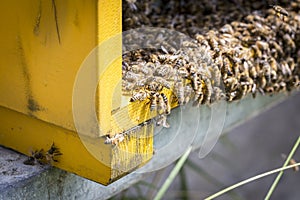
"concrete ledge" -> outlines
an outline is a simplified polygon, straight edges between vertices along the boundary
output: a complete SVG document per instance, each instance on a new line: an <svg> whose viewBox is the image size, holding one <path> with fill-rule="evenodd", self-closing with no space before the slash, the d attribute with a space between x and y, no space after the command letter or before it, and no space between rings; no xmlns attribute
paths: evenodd
<svg viewBox="0 0 300 200"><path fill-rule="evenodd" d="M0 200L39 199L106 199L125 189L142 178L142 174L132 174L131 176L127 176L118 181L117 181L106 187L92 181L85 179L73 174L63 171L59 169L46 166L35 165L33 166L24 165L23 162L27 157L11 150L0 147Z"/></svg>
<svg viewBox="0 0 300 200"><path fill-rule="evenodd" d="M1 175L0 184L0 190L2 195L2 192L9 189L23 184L25 180L29 179L37 175L41 172L45 171L48 167L46 166L42 166L38 165L32 166L24 165L23 162L26 158L26 156L17 153L11 150L0 147L0 177Z"/></svg>

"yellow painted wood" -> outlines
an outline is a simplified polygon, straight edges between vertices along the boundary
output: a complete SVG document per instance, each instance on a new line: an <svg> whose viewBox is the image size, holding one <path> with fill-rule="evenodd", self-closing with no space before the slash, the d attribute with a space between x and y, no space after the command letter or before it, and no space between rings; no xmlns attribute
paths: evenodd
<svg viewBox="0 0 300 200"><path fill-rule="evenodd" d="M25 154L30 155L30 150L38 150L42 149L46 151L50 148L53 141L63 155L58 157L59 162L53 162L53 165L60 168L77 174L84 177L106 185L123 176L137 167L143 164L152 157L153 148L152 145L153 140L152 135L153 130L151 126L146 126L140 131L133 134L118 146L113 146L104 144L104 138L86 138L83 144L76 132L71 131L58 126L53 125L38 119L30 117L22 113L0 106L0 118L1 122L0 131L0 137L1 145L15 149ZM146 143L149 145L144 145Z"/></svg>
<svg viewBox="0 0 300 200"><path fill-rule="evenodd" d="M72 112L72 89L77 71L84 59L97 44L96 17L96 11L97 2L93 0L84 1L80 0L63 0L47 1L33 0L23 1L14 0L1 2L0 22L1 30L0 45L1 43L0 56L0 105L10 108L71 130L75 130L73 125Z"/></svg>
<svg viewBox="0 0 300 200"><path fill-rule="evenodd" d="M1 2L0 23L1 28L0 37L0 117L1 121L0 130L0 144L14 149L25 154L29 155L29 150L48 149L53 142L58 146L63 154L55 166L103 184L108 184L143 164L152 157L153 147L153 126L146 126L139 131L132 132L120 145L116 146L104 144L104 137L84 138L84 142L77 135L73 120L72 109L72 92L77 73L88 54L96 47L111 37L121 32L121 0L27 0L23 1L14 0ZM120 86L121 76L121 57L117 57L109 67L103 66L104 58L99 50L99 57L98 74L91 75L91 79L96 79L100 75L99 88L95 96L97 104L97 113L99 118L102 135L110 133L112 135L132 126L119 124L120 119L113 116L113 110L121 110L121 90ZM119 37L104 50L121 55L121 37ZM132 106L128 115L127 121L133 118L140 118L135 124L149 117L138 117L136 113L132 117L130 113L135 112Z"/></svg>
<svg viewBox="0 0 300 200"><path fill-rule="evenodd" d="M99 100L99 113L98 115L100 123L101 133L104 133L113 135L117 133L123 131L116 127L112 128L113 119L111 116L111 111L115 109L118 105L121 100L121 90L119 82L121 81L122 77L122 70L121 65L122 59L122 39L121 35L122 29L122 0L112 0L114 1L98 0L98 7L99 10L98 15L98 28L99 32L98 36L99 50L99 70L101 75L99 83L98 92L100 98L96 98ZM115 36L115 40L111 42L108 48L100 45ZM105 65L104 60L111 60L114 62L110 65ZM119 55L118 57L114 57L113 55ZM115 103L113 108L113 99Z"/></svg>
<svg viewBox="0 0 300 200"><path fill-rule="evenodd" d="M153 129L154 127L152 123L148 125L142 127L142 128L135 131L131 131L126 137L125 142L120 143L119 145L112 149L112 158L111 165L114 170L112 172L112 180L116 179L120 176L125 172L129 172L146 163L144 162L150 160L153 154Z"/></svg>
<svg viewBox="0 0 300 200"><path fill-rule="evenodd" d="M62 169L75 173L79 175L106 185L109 183L111 176L111 168L98 161L97 159L90 154L80 140L76 133L68 130L48 123L21 113L0 106L0 117L1 121L0 132L0 140L2 145L15 149L25 154L30 155L30 150L38 150L42 149L46 150L49 149L53 142L60 150L63 155L58 158L60 162L52 164ZM104 138L100 138L97 140L90 140L93 141L90 145L99 150L99 159L103 160L109 164L111 158L107 155L111 155L111 149L109 145L104 145Z"/></svg>

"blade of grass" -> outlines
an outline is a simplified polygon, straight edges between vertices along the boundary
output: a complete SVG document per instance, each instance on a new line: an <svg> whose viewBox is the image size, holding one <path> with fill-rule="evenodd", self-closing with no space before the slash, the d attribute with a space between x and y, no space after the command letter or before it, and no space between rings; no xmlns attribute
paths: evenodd
<svg viewBox="0 0 300 200"><path fill-rule="evenodd" d="M182 192L181 199L183 200L187 200L189 199L188 192L187 184L186 180L186 176L184 168L181 168L180 172L179 173L181 188Z"/></svg>
<svg viewBox="0 0 300 200"><path fill-rule="evenodd" d="M262 174L260 174L245 180L230 186L210 196L204 199L206 200L210 200L215 198L223 194L236 188L251 182L264 177L281 171L284 170L292 168L296 166L300 166L300 163L298 163L284 167L278 168L271 171L266 172Z"/></svg>
<svg viewBox="0 0 300 200"><path fill-rule="evenodd" d="M282 175L283 175L283 171L280 171L277 176L269 190L265 198L265 200L269 200L271 196L274 191L280 180ZM294 154L298 147L300 143L300 138L299 136L296 142L288 156L283 166L284 167L286 167L289 163Z"/></svg>
<svg viewBox="0 0 300 200"><path fill-rule="evenodd" d="M192 149L191 145L178 161L173 169L167 179L164 183L161 188L156 195L154 199L155 200L160 200L163 196L175 178L184 164L190 153Z"/></svg>

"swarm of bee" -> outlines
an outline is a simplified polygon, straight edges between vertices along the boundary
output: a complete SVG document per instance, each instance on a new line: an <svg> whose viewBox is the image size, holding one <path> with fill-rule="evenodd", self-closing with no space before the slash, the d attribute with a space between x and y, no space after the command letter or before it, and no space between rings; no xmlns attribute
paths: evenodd
<svg viewBox="0 0 300 200"><path fill-rule="evenodd" d="M53 162L58 162L57 156L61 156L62 154L59 150L59 148L54 145L54 142L49 149L45 152L43 149L32 151L34 150L30 150L30 155L23 163L26 165L34 165L38 164L43 165L52 165Z"/></svg>
<svg viewBox="0 0 300 200"><path fill-rule="evenodd" d="M228 1L175 1L153 0L151 1L123 1L123 30L146 26L163 27L182 32L190 36L195 41L180 41L183 45L179 48L171 43L177 39L160 38L159 34L147 38L156 40L160 46L160 50L148 49L141 49L124 53L123 58L123 95L130 96L130 102L141 101L148 103L151 111L157 111L156 124L168 128L167 116L170 112L170 101L163 92L164 88L172 90L180 106L193 100L193 105L198 107L203 104L208 105L220 100L233 101L241 99L249 94L255 97L259 93L263 95L267 94L271 95L283 91L290 91L300 85L299 78L300 72L299 68L300 58L300 0L290 1L277 1L278 6L262 1L244 1L240 0ZM136 41L140 35L131 34L126 40Z"/></svg>
<svg viewBox="0 0 300 200"><path fill-rule="evenodd" d="M176 98L179 104L183 105L187 103L192 99L195 106L199 106L202 104L207 104L211 103L212 99L220 99L221 97L225 97L221 90L217 90L221 80L221 72L213 62L206 48L201 48L201 46L194 42L189 41L185 41L181 49L177 50L175 49L172 55L168 54L168 50L162 45L161 52L156 54L152 53L147 56L142 56L147 54L144 50L140 50L128 53L123 55L123 94L131 97L129 102L141 101L145 101L149 106L150 111L154 112L158 115L155 119L157 125L161 125L167 129L169 126L166 115L169 115L171 110L170 100L163 91L164 88L173 90ZM128 65L127 62L127 58L141 58ZM213 66L214 71L209 70L209 66ZM186 55L188 54L194 55L192 57Z"/></svg>

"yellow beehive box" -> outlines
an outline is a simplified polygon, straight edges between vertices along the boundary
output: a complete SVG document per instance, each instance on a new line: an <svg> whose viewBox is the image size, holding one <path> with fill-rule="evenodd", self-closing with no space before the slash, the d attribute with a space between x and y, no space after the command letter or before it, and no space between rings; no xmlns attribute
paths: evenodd
<svg viewBox="0 0 300 200"><path fill-rule="evenodd" d="M52 162L53 165L103 184L107 184L131 171L151 158L153 149L152 126L146 125L140 129L128 139L117 146L105 144L103 135L116 133L132 126L127 119L135 118L137 124L146 119L137 117L141 111L133 111L128 115L126 111L134 108L124 109L120 108L121 89L119 84L121 79L121 39L120 34L122 30L121 20L122 16L121 0L106 1L102 0L54 0L50 1L36 0L20 1L14 0L12 1L3 1L1 5L0 20L1 31L0 36L0 117L1 121L0 130L0 144L28 155L33 151L43 149L46 153L53 143L60 149L59 162ZM94 132L80 132L83 136L79 137L77 128L74 122L74 102L84 102L86 88L74 87L78 83L78 74L82 66L89 63L88 56L91 52L95 53L93 72L86 80L100 81L93 97L95 101L95 115L98 119L101 129ZM120 35L104 50L119 55L107 68L103 69L105 52L101 52L101 48L95 51L95 47L104 43L109 39L118 34ZM82 119L89 123L92 117L87 115L89 110L79 110L82 115ZM74 89L82 95L78 101L74 100ZM120 120L125 122L116 123L116 119Z"/></svg>

